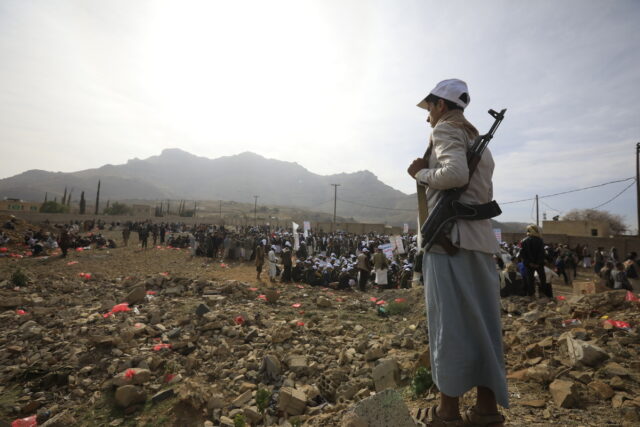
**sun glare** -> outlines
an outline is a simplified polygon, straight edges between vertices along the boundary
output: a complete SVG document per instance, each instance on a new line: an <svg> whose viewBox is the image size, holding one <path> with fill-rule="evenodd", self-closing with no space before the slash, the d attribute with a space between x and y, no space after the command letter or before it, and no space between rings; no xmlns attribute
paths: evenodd
<svg viewBox="0 0 640 427"><path fill-rule="evenodd" d="M328 28L312 3L298 2L289 3L259 2L246 11L246 5L233 2L216 3L204 2L196 8L182 3L157 3L149 24L146 40L146 68L144 77L150 96L158 103L167 122L186 131L196 141L211 141L214 134L219 143L270 139L272 143L284 136L308 133L309 126L319 117L324 117L341 108L329 101L338 98L339 52Z"/></svg>

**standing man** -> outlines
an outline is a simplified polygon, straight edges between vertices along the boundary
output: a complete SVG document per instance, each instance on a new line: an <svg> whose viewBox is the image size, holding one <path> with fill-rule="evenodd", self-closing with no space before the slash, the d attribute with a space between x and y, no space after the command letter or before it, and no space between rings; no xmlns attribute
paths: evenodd
<svg viewBox="0 0 640 427"><path fill-rule="evenodd" d="M582 255L583 267L587 269L591 269L591 254L588 245L586 243L582 249Z"/></svg>
<svg viewBox="0 0 640 427"><path fill-rule="evenodd" d="M551 284L546 282L546 274L544 268L545 254L544 243L541 237L539 227L533 224L529 224L526 229L527 237L522 242L522 247L520 254L524 264L526 274L525 279L526 295L531 296L535 296L535 281L534 274L538 272L539 284L538 290L540 298L544 295L549 298L553 297Z"/></svg>
<svg viewBox="0 0 640 427"><path fill-rule="evenodd" d="M71 238L69 230L67 226L65 225L62 230L61 233L60 237L59 246L61 249L62 253L61 257L65 258L67 256L68 250L71 245L72 238Z"/></svg>
<svg viewBox="0 0 640 427"><path fill-rule="evenodd" d="M269 276L269 280L271 283L275 283L277 274L277 258L275 253L276 249L276 245L271 245L270 251L268 253L267 257L269 264L269 268L268 272Z"/></svg>
<svg viewBox="0 0 640 427"><path fill-rule="evenodd" d="M130 235L131 230L127 224L126 223L123 227L122 234L124 245L125 247L128 246L128 242Z"/></svg>
<svg viewBox="0 0 640 427"><path fill-rule="evenodd" d="M255 250L255 262L257 275L256 278L259 282L261 280L260 276L263 268L265 256L265 250L264 246L266 245L266 240L261 240L258 244Z"/></svg>
<svg viewBox="0 0 640 427"><path fill-rule="evenodd" d="M363 247L362 251L357 257L357 266L359 273L359 283L358 281L360 291L365 292L370 273L371 269L370 261L369 256L369 251L367 247Z"/></svg>
<svg viewBox="0 0 640 427"><path fill-rule="evenodd" d="M376 285L381 286L388 287L388 261L385 255L382 251L378 245L375 250L373 257L373 261L375 274L375 281Z"/></svg>
<svg viewBox="0 0 640 427"><path fill-rule="evenodd" d="M450 255L439 245L434 245L423 257L423 267L432 371L433 379L440 392L440 403L428 409L424 416L429 425L462 425L463 421L472 425L502 426L505 418L498 412L497 403L504 407L509 405L501 335L499 280L492 255L500 250L489 220L456 220L447 237L457 250L456 255ZM469 186L459 199L463 202L481 204L492 201L492 177L494 163L488 148L484 153L471 179L467 162L467 152L478 132L462 113L470 100L466 83L457 79L450 79L439 83L417 106L428 111L427 121L433 129L425 157L414 160L408 169L409 175L425 187L428 211L433 210L443 190ZM477 403L460 414L459 396L477 386Z"/></svg>
<svg viewBox="0 0 640 427"><path fill-rule="evenodd" d="M283 265L283 272L281 277L281 281L286 283L291 282L292 270L292 258L291 243L288 241L286 241L283 248L281 257Z"/></svg>

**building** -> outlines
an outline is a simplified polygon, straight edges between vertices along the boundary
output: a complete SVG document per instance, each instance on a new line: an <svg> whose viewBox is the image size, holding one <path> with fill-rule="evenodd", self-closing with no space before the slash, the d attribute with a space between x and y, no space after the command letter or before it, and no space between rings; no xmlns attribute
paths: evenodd
<svg viewBox="0 0 640 427"><path fill-rule="evenodd" d="M42 203L34 202L27 202L20 199L8 198L0 201L0 211L19 212L39 212Z"/></svg>
<svg viewBox="0 0 640 427"><path fill-rule="evenodd" d="M542 226L544 234L563 234L568 236L591 237L609 237L610 233L608 222L602 221L576 220L569 221L559 220L557 221L543 221Z"/></svg>
<svg viewBox="0 0 640 427"><path fill-rule="evenodd" d="M152 207L148 205L140 204L133 204L131 207L133 216L142 217L150 217L152 214Z"/></svg>

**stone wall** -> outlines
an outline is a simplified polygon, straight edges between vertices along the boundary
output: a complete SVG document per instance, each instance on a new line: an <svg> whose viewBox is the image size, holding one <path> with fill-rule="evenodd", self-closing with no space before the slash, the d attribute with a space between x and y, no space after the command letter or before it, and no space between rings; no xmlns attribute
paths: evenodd
<svg viewBox="0 0 640 427"><path fill-rule="evenodd" d="M48 221L53 224L69 223L71 221L101 220L109 224L113 222L121 223L151 220L153 223L170 222L177 222L189 224L220 224L220 217L214 216L199 218L173 216L157 217L145 215L124 215L120 216L104 215L80 215L76 213L55 214L51 213L29 212L16 212L17 217L35 225ZM383 224L347 223L336 223L336 229L358 234L362 234L372 232L380 234L402 234L402 227L388 227ZM223 217L222 223L226 225L241 226L254 224L253 218L246 218L240 215ZM329 232L332 228L332 223L311 222L312 231L322 231ZM291 220L269 221L272 226L279 226L291 228ZM258 224L265 224L268 219L257 217ZM299 231L302 232L303 220L295 220L300 226Z"/></svg>
<svg viewBox="0 0 640 427"><path fill-rule="evenodd" d="M592 251L601 246L608 250L612 247L616 247L619 254L624 255L629 252L634 251L640 254L640 237L636 236L593 237L587 236L571 236L564 234L543 234L543 239L545 243L556 243L565 244L574 249L578 245L583 245L587 244ZM516 242L521 240L525 237L525 233L502 233L503 241L510 243Z"/></svg>
<svg viewBox="0 0 640 427"><path fill-rule="evenodd" d="M610 232L608 223L604 221L593 221L581 220L569 221L562 220L558 221L543 221L542 228L545 234L551 234L577 236L593 236L595 231L595 236L602 237L609 236Z"/></svg>

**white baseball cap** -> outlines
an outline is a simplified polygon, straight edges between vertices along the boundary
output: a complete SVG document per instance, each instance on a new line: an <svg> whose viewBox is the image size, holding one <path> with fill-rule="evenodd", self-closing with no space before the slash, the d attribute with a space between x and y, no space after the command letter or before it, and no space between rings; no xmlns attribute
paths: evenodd
<svg viewBox="0 0 640 427"><path fill-rule="evenodd" d="M464 81L457 79L449 79L439 82L435 87L417 106L424 109L427 109L427 102L426 102L430 94L452 102L464 109L469 105L470 101L469 91L467 85Z"/></svg>

